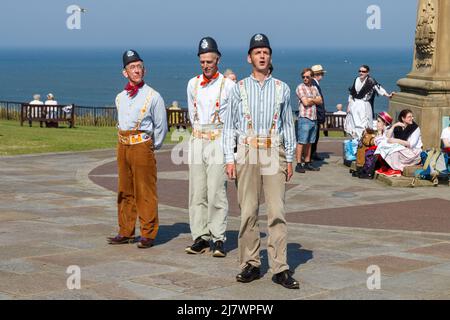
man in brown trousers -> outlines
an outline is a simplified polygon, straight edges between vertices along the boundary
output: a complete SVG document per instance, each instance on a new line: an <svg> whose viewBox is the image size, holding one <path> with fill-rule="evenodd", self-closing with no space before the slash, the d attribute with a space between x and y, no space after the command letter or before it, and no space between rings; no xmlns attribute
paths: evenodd
<svg viewBox="0 0 450 320"><path fill-rule="evenodd" d="M157 179L157 171L154 150L160 148L167 133L167 122L165 104L159 93L144 83L145 69L143 61L135 50L128 50L123 55L123 76L128 79L127 87L115 97L118 116L119 139L117 151L118 173L119 177L118 184L118 211L119 235L108 239L109 244L123 244L135 242L135 225L139 216L141 236L137 241L138 248L148 248L152 246L158 231L158 203L156 183Z"/></svg>

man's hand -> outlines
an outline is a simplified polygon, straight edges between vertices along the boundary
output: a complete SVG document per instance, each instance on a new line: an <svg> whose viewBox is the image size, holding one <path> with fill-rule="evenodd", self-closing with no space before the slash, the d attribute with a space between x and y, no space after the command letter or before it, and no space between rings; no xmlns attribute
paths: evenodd
<svg viewBox="0 0 450 320"><path fill-rule="evenodd" d="M286 182L289 182L293 175L293 167L292 163L287 163L287 169Z"/></svg>
<svg viewBox="0 0 450 320"><path fill-rule="evenodd" d="M228 179L232 180L236 179L236 167L234 163L230 163L226 164L226 172Z"/></svg>

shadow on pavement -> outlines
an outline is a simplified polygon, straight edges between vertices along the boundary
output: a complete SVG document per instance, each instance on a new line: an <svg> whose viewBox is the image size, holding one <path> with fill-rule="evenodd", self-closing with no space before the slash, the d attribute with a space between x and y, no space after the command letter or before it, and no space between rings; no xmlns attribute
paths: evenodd
<svg viewBox="0 0 450 320"><path fill-rule="evenodd" d="M313 251L304 249L300 249L303 247L297 243L289 243L287 246L287 262L292 273L301 265L312 259L313 259ZM269 268L268 262L267 249L263 249L265 250L261 250L261 272L264 274L268 272Z"/></svg>
<svg viewBox="0 0 450 320"><path fill-rule="evenodd" d="M181 234L191 233L190 229L189 224L185 223L176 223L172 225L160 225L159 228L158 234L155 240L155 245L161 245L166 243L177 237Z"/></svg>

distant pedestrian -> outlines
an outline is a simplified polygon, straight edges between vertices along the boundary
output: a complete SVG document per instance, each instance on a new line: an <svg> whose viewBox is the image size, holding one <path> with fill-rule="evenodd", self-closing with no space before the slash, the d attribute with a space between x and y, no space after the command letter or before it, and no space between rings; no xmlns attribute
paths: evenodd
<svg viewBox="0 0 450 320"><path fill-rule="evenodd" d="M233 70L229 69L226 69L223 75L224 75L224 77L229 79L236 83L237 81L237 77Z"/></svg>
<svg viewBox="0 0 450 320"><path fill-rule="evenodd" d="M319 92L322 99L322 103L317 105L316 104L317 120L317 128L315 142L311 146L311 159L315 161L323 161L324 159L320 157L317 153L317 147L320 136L320 126L325 123L326 117L326 110L325 105L324 98L321 87L320 88L320 83L325 75L326 71L323 69L322 65L315 65L310 68L313 72L313 76L312 85L316 86Z"/></svg>
<svg viewBox="0 0 450 320"><path fill-rule="evenodd" d="M368 65L362 65L359 69L359 76L354 81L353 86L349 89L350 93L348 101L347 116L345 123L345 131L354 138L361 138L363 131L367 128L373 128L374 108L374 104L375 94L377 94L391 98L394 93L389 93L374 79L369 75L370 69Z"/></svg>
<svg viewBox="0 0 450 320"><path fill-rule="evenodd" d="M303 70L301 75L303 79L303 83L298 86L296 90L297 98L298 96L299 109L296 156L297 160L297 164L295 171L299 173L304 173L307 171L318 171L321 169L319 168L312 166L311 159L311 145L315 142L318 128L317 121L317 111L316 106L323 103L322 98L316 86L312 85L313 72L309 67ZM303 151L305 151L304 162L302 160Z"/></svg>

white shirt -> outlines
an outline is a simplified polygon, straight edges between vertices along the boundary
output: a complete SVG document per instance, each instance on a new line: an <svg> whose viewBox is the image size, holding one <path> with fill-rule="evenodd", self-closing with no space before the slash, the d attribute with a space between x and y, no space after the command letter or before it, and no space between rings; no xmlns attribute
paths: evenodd
<svg viewBox="0 0 450 320"><path fill-rule="evenodd" d="M348 114L344 111L337 111L332 114L336 115L344 115Z"/></svg>
<svg viewBox="0 0 450 320"><path fill-rule="evenodd" d="M31 105L41 105L45 104L41 101L37 100L34 100L29 103Z"/></svg>
<svg viewBox="0 0 450 320"><path fill-rule="evenodd" d="M448 128L443 129L441 136L442 141L444 139L448 139L446 140L450 141L450 127L446 127Z"/></svg>
<svg viewBox="0 0 450 320"><path fill-rule="evenodd" d="M219 76L203 87L199 84L203 81L203 74L200 78L194 77L188 82L187 91L187 96L189 115L191 123L194 126L194 94L196 82L198 81L197 96L196 100L197 102L198 124L203 125L211 124L213 119L216 108L216 102L218 98L221 85L224 77L221 73ZM225 82L220 97L220 101L219 116L221 121L224 122L226 117L226 111L229 105L229 94L231 90L235 85L233 81L225 77Z"/></svg>
<svg viewBox="0 0 450 320"><path fill-rule="evenodd" d="M422 149L423 145L421 137L421 132L419 126L411 135L408 139L409 144L411 149Z"/></svg>
<svg viewBox="0 0 450 320"><path fill-rule="evenodd" d="M368 78L367 76L362 82L361 79L358 77L357 76L355 83L355 89L357 93L359 93ZM377 92L380 96L387 96L388 94L386 90L380 85L378 84L373 87ZM363 100L367 101L371 98L367 96L369 95L368 93L364 98ZM353 100L351 95L349 95L349 97L348 101L350 102Z"/></svg>
<svg viewBox="0 0 450 320"><path fill-rule="evenodd" d="M46 102L45 100L45 105L58 105L57 101L53 100L47 100Z"/></svg>

